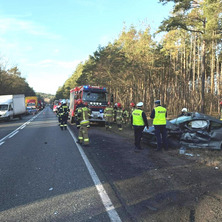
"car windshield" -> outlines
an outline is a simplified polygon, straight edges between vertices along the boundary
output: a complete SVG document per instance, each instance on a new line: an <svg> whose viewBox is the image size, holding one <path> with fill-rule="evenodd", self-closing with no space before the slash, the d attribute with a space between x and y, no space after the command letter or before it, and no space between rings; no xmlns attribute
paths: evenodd
<svg viewBox="0 0 222 222"><path fill-rule="evenodd" d="M182 116L177 118L169 121L172 122L170 123L177 125L178 125L184 122L191 120L193 118L190 116Z"/></svg>
<svg viewBox="0 0 222 222"><path fill-rule="evenodd" d="M106 93L102 92L101 93L99 92L95 93L89 92L83 92L83 99L84 101L97 102L106 102Z"/></svg>
<svg viewBox="0 0 222 222"><path fill-rule="evenodd" d="M0 104L0 109L1 111L5 111L8 110L8 105L7 104L3 105L5 104L1 105Z"/></svg>

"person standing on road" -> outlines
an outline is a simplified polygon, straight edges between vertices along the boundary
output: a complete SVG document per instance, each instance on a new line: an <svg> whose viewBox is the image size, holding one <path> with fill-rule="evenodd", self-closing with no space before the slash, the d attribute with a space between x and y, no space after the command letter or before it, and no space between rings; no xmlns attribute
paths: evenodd
<svg viewBox="0 0 222 222"><path fill-rule="evenodd" d="M136 107L134 103L132 101L130 104L130 119L132 119L132 114ZM134 129L133 125L132 128L133 129Z"/></svg>
<svg viewBox="0 0 222 222"><path fill-rule="evenodd" d="M111 130L112 126L114 114L114 111L112 105L111 107L111 102L108 102L108 104L104 111L105 121L105 127L106 129L110 128Z"/></svg>
<svg viewBox="0 0 222 222"><path fill-rule="evenodd" d="M80 126L79 131L78 140L77 142L81 144L84 143L84 145L88 145L89 143L88 128L89 130L90 126L89 118L91 111L88 107L88 104L86 102L82 105L84 105L84 107L79 107L78 110L78 115L80 122Z"/></svg>
<svg viewBox="0 0 222 222"><path fill-rule="evenodd" d="M143 130L145 126L148 128L148 123L146 115L143 111L142 109L143 107L143 102L140 102L136 104L137 108L132 112L131 121L132 124L134 128L135 146L135 152L140 152L138 151L142 150L140 143L141 142L142 134Z"/></svg>
<svg viewBox="0 0 222 222"><path fill-rule="evenodd" d="M61 125L60 126L62 131L64 126L65 131L67 129L67 125L68 115L68 106L66 105L66 101L63 101L61 107L62 111L61 118Z"/></svg>
<svg viewBox="0 0 222 222"><path fill-rule="evenodd" d="M117 128L118 126L119 131L122 131L123 127L122 129L123 114L123 112L121 103L117 103L116 118Z"/></svg>
<svg viewBox="0 0 222 222"><path fill-rule="evenodd" d="M63 112L62 107L62 105L60 105L57 111L57 115L60 128L63 129L61 128L62 116Z"/></svg>
<svg viewBox="0 0 222 222"><path fill-rule="evenodd" d="M128 110L124 108L123 111L123 122L124 124L128 124L129 122L129 114Z"/></svg>
<svg viewBox="0 0 222 222"><path fill-rule="evenodd" d="M153 120L153 124L155 129L155 134L157 141L157 151L162 151L162 145L166 151L167 150L168 150L167 132L166 127L166 122L167 112L166 108L162 107L160 103L160 100L156 100L155 103L155 107L152 112L150 116Z"/></svg>
<svg viewBox="0 0 222 222"><path fill-rule="evenodd" d="M79 116L82 116L80 115L78 116L78 109L79 110L83 107L84 107L83 103L81 99L80 99L76 101L78 102L77 103L75 111L75 121L77 129L81 128L80 127L80 117Z"/></svg>

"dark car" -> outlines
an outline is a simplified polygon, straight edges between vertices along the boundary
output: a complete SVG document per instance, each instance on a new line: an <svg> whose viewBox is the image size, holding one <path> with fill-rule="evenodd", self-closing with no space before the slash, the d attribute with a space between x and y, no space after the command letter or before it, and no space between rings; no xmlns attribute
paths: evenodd
<svg viewBox="0 0 222 222"><path fill-rule="evenodd" d="M169 145L170 148L177 148L181 147L190 148L200 148L215 149L219 150L222 149L222 121L213 117L203 114L195 112L190 114L189 116L183 116L167 121L166 128L167 128ZM152 125L147 131L146 127L143 132L143 140L152 146L156 146L156 140L154 132L155 131Z"/></svg>

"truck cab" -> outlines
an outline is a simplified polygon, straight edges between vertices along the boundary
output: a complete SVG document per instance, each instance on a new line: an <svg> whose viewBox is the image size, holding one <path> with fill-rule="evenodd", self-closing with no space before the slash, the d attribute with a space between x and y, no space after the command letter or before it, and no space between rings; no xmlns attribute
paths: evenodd
<svg viewBox="0 0 222 222"><path fill-rule="evenodd" d="M1 103L0 106L0 119L3 120L9 120L13 119L13 104L9 102L9 103L4 102L6 103Z"/></svg>
<svg viewBox="0 0 222 222"><path fill-rule="evenodd" d="M95 86L90 86L86 85L84 86L76 87L70 91L70 118L72 123L74 120L74 113L76 108L76 104L77 100L81 99L83 102L87 102L88 103L88 107L91 109L90 122L105 122L104 115L104 109L106 108L108 99L107 96L107 91L105 87Z"/></svg>

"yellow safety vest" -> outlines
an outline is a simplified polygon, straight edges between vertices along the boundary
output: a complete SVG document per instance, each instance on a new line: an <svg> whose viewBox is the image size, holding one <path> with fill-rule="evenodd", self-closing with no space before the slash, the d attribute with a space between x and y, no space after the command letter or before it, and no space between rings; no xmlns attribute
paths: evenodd
<svg viewBox="0 0 222 222"><path fill-rule="evenodd" d="M145 125L144 122L142 115L143 111L139 109L135 109L132 114L133 121L133 125L136 126L144 126Z"/></svg>
<svg viewBox="0 0 222 222"><path fill-rule="evenodd" d="M164 107L160 106L154 108L155 112L155 116L153 120L153 125L166 125L166 109Z"/></svg>

